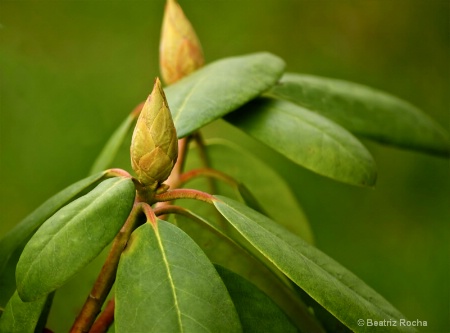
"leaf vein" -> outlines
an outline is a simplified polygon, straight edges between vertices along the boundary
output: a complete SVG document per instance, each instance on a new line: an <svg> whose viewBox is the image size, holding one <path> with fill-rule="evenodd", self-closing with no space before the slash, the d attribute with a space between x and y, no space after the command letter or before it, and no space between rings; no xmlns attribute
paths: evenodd
<svg viewBox="0 0 450 333"><path fill-rule="evenodd" d="M192 96L194 92L205 79L209 77L208 73L207 73L202 77L193 85L189 91L189 92L178 109L176 114L173 120L174 122L175 124L183 112L184 111L187 104L187 103Z"/></svg>
<svg viewBox="0 0 450 333"><path fill-rule="evenodd" d="M159 233L157 229L155 229L155 233L164 263L168 277L169 282L171 287L172 294L174 299L174 306L176 310L180 331L183 332L183 327L181 317L181 313L180 308L178 302L178 298L176 292L176 288L173 282L173 279L170 268L170 265L167 259L166 253Z"/></svg>

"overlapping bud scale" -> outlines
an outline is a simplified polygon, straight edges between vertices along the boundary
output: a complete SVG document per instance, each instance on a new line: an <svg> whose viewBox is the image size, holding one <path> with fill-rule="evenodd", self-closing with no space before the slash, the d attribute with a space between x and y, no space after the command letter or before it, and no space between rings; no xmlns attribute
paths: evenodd
<svg viewBox="0 0 450 333"><path fill-rule="evenodd" d="M162 89L160 79L156 79L153 90L144 105L133 133L130 152L132 168L136 172L138 180L145 186L150 189L156 190L169 176L177 159L178 151L178 142L175 128L165 95Z"/></svg>

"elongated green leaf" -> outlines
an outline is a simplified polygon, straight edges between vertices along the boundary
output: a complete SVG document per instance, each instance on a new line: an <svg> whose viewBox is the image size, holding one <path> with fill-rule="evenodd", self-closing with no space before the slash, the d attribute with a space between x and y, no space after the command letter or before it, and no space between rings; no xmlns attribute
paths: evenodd
<svg viewBox="0 0 450 333"><path fill-rule="evenodd" d="M317 173L345 183L362 186L374 186L376 179L376 168L372 157L365 147L354 137L342 127L315 113L289 102L270 98L260 98L249 103L239 110L228 116L227 120L250 135L286 156L296 163Z"/></svg>
<svg viewBox="0 0 450 333"><path fill-rule="evenodd" d="M288 73L283 76L279 84L271 88L270 95L289 100L310 110L318 113L338 123L355 134L383 143L390 144L404 148L448 156L450 152L450 142L448 136L439 125L413 105L389 94L359 84L338 80L307 75Z"/></svg>
<svg viewBox="0 0 450 333"><path fill-rule="evenodd" d="M196 71L190 75L165 89L166 95L176 128L178 137L182 138L214 120L234 110L262 93L274 85L281 76L285 65L281 59L269 53L258 53L244 56L228 58L216 61Z"/></svg>
<svg viewBox="0 0 450 333"><path fill-rule="evenodd" d="M271 220L240 203L225 197L218 196L214 204L221 213L240 234L271 261L295 283L333 315L355 332L373 332L373 327L358 326L358 319L370 319L379 321L392 320L398 322L405 317L388 302L349 271L327 256ZM412 327L397 327L389 327L383 332L415 332Z"/></svg>
<svg viewBox="0 0 450 333"><path fill-rule="evenodd" d="M278 57L268 53L258 53L239 57L225 58L209 64L176 83L164 89L166 94L176 127L178 138L184 137L214 120L236 109L267 90L274 85L281 76L285 66L283 61ZM92 167L91 173L111 167L117 154L120 164L113 167L124 167L129 170L129 162L123 163L123 155L129 154L128 148L124 150L121 146L129 135L129 130L134 121L131 113L116 130L110 138Z"/></svg>
<svg viewBox="0 0 450 333"><path fill-rule="evenodd" d="M135 194L134 184L131 179L121 178L116 177L100 183L94 190L64 207L46 221L30 240L24 249L17 265L16 274L17 287L20 297L25 301L32 301L42 297L61 286L76 273L91 261L110 243L125 221L132 207Z"/></svg>
<svg viewBox="0 0 450 333"><path fill-rule="evenodd" d="M17 225L0 240L0 272L1 272L9 257L19 245L29 238L36 229L47 219L63 206L72 200L81 193L85 191L95 184L104 177L105 173L102 172L95 175L88 177L73 184L58 193L49 199L29 215Z"/></svg>
<svg viewBox="0 0 450 333"><path fill-rule="evenodd" d="M153 226L147 223L137 229L132 235L126 249L123 253L119 265L116 283L116 299L115 318L116 332L144 332L148 333L177 332L193 333L202 332L241 332L241 327L236 311L224 285L213 266L198 246L183 232L178 228L164 221L158 220L157 225Z"/></svg>
<svg viewBox="0 0 450 333"><path fill-rule="evenodd" d="M176 215L176 223L182 229L199 245L211 261L227 268L237 273L250 281L270 296L275 303L282 308L296 326L300 328L302 332L315 333L324 333L323 329L298 296L290 287L289 280L286 284L275 274L270 269L277 269L273 267L269 268L266 266L267 262L262 262L257 259L244 248L228 236L221 229L221 224L212 222L197 215L193 214L194 220L192 220L180 215Z"/></svg>
<svg viewBox="0 0 450 333"><path fill-rule="evenodd" d="M17 292L15 292L9 301L2 316L0 318L0 333L34 333L36 329L42 313L45 309L49 302L51 302L51 296L46 296L33 302L23 302L19 297Z"/></svg>
<svg viewBox="0 0 450 333"><path fill-rule="evenodd" d="M248 188L257 201L253 208L260 204L267 213L275 220L283 225L291 231L303 238L309 242L313 242L313 235L307 219L301 207L297 201L288 185L281 176L280 176L266 164L247 151L228 141L220 139L216 139L207 141L206 150L210 164L212 168L222 171L242 183L246 187L240 189L240 194L249 206L251 200L246 192L244 188ZM197 168L201 167L200 161L195 158L197 152L193 149L189 155L188 160L186 165L187 169ZM229 190L229 186L217 183L217 194L229 196L235 194ZM201 190L208 190L206 186L202 186ZM276 201L276 205L272 204Z"/></svg>
<svg viewBox="0 0 450 333"><path fill-rule="evenodd" d="M244 278L220 266L216 266L216 268L226 286L238 313L242 326L244 332L281 332L285 333L298 331L281 309L265 294Z"/></svg>
<svg viewBox="0 0 450 333"><path fill-rule="evenodd" d="M58 193L49 199L24 219L18 224L0 240L0 281L2 286L0 289L0 306L4 306L16 289L14 276L15 268L21 252L26 243L33 234L41 225L46 220L63 206L91 188L105 176L104 171L95 175L88 177L73 184Z"/></svg>
<svg viewBox="0 0 450 333"><path fill-rule="evenodd" d="M135 118L133 114L129 114L121 124L115 131L109 139L108 141L94 163L90 171L90 174L94 174L103 170L110 168L112 163L128 133L130 131L131 127L134 122Z"/></svg>

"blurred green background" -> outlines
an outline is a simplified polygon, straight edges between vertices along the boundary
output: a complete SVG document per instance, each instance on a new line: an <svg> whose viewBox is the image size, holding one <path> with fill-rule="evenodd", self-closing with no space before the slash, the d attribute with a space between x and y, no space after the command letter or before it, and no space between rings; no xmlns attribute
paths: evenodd
<svg viewBox="0 0 450 333"><path fill-rule="evenodd" d="M0 187L0 235L4 234L48 197L76 180L85 177L95 157L111 133L134 106L146 97L158 72L158 44L164 1L0 1ZM416 104L449 131L450 89L450 6L448 1L398 0L387 1L227 0L223 1L179 0L198 33L208 62L219 58L265 50L281 56L287 63L287 70L355 81L387 91ZM426 320L428 325L423 332L450 332L449 264L450 177L448 160L395 149L364 141L376 159L380 171L376 190L350 187L321 177L294 165L279 155L242 136L238 131L220 121L205 128L205 136L223 136L243 144L271 163L287 179L309 217L316 236L318 247L354 272L401 310L410 319ZM87 287L77 286L80 275L65 290L68 298L56 298L57 305L49 326L61 333L68 326L77 307L61 310L70 297L82 300L87 296Z"/></svg>

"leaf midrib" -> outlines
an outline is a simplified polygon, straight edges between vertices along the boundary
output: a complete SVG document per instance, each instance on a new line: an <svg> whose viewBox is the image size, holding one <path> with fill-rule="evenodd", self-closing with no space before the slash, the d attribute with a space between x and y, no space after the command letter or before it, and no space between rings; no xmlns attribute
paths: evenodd
<svg viewBox="0 0 450 333"><path fill-rule="evenodd" d="M299 121L306 124L311 127L315 129L324 137L330 138L334 142L345 152L347 156L350 156L353 160L357 162L356 164L358 164L360 169L367 173L367 168L365 168L364 162L360 159L348 149L348 147L343 144L337 137L325 131L319 127L312 123L306 119L298 117L290 112L282 109L283 108L276 107L276 110L289 116L297 122ZM363 146L354 145L353 147L358 148L359 151L364 152ZM348 131L349 138L356 140ZM311 112L315 115L319 115L311 111L305 109L306 111ZM342 130L347 131L343 127ZM371 161L367 159L367 155L365 160ZM302 107L295 105L297 107L302 108ZM268 109L269 113L272 110ZM341 125L335 124L339 127ZM368 154L363 154L366 155Z"/></svg>
<svg viewBox="0 0 450 333"><path fill-rule="evenodd" d="M432 132L434 136L438 135L442 139L441 131L433 125L431 118L417 107L409 102L387 92L368 86L353 82L338 79L321 77L317 76L291 73L287 73L281 81L286 87L290 86L295 88L299 88L303 91L310 88L309 84L313 84L313 89L318 90L325 84L330 93L335 96L343 97L348 105L349 100L367 104L367 95L372 104L376 103L376 108L393 115L397 114L390 106L400 110L409 116L409 123L417 122L422 129ZM327 111L323 108L310 105L292 94L287 93L283 88L272 92L274 96L291 101L291 102L304 107L319 115ZM350 131L365 138L380 140L386 139L386 134L380 133L371 129L370 134L359 128L355 128ZM396 137L397 142L407 145L404 141L404 136ZM354 91L354 94L348 94L344 86L346 86ZM322 106L330 106L335 108L332 104L328 103ZM373 109L368 111L373 114ZM332 115L332 111L326 113Z"/></svg>
<svg viewBox="0 0 450 333"><path fill-rule="evenodd" d="M370 305L374 305L370 301L349 286L346 285L332 274L325 269L321 266L317 264L312 260L305 256L304 254L300 252L300 255L306 262L311 263L317 267L324 272L327 276L331 277L331 278L334 283L338 283L342 285L349 290L358 298L363 300ZM292 250L296 253L300 251L295 251L295 248L290 244L285 241L262 226L258 223L256 223L256 226L264 230L274 237L283 242ZM220 201L232 210L240 215L242 215L248 219L248 217L226 203L222 201ZM251 244L257 248L260 248L260 246L256 245L253 240L248 239L241 231L241 230L235 227ZM388 316L388 318L392 316L392 314L390 314L385 311L377 306L375 307L382 313ZM280 268L278 264L270 258L266 258L270 261L283 272L286 270ZM234 223L230 221L233 225L234 227ZM342 292L339 290L340 294ZM333 313L335 312L329 311Z"/></svg>
<svg viewBox="0 0 450 333"><path fill-rule="evenodd" d="M209 71L207 71L198 81L194 83L188 91L188 93L183 100L183 101L178 110L173 120L174 123L178 123L177 122L181 114L183 113L188 102L191 98L194 92L203 81L208 77L209 77ZM169 107L170 109L170 104Z"/></svg>
<svg viewBox="0 0 450 333"><path fill-rule="evenodd" d="M181 313L178 301L178 297L176 293L176 289L174 284L172 275L163 244L159 233L157 227L154 227L154 230L156 238L158 242L158 247L159 247L167 274L171 289L173 298L174 300L174 306L176 310L179 328L180 328L180 332L184 332L181 316Z"/></svg>

